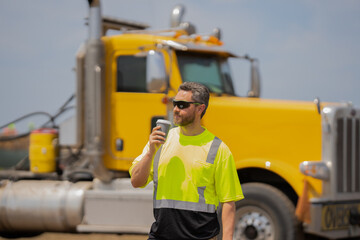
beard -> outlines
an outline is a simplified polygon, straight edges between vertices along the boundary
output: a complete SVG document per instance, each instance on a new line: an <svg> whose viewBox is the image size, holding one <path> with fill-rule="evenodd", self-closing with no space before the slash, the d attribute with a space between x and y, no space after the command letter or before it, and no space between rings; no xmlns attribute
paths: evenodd
<svg viewBox="0 0 360 240"><path fill-rule="evenodd" d="M191 113L187 115L181 115L178 113L174 113L174 120L173 120L175 125L178 126L186 126L194 122L195 118L195 114L193 113Z"/></svg>

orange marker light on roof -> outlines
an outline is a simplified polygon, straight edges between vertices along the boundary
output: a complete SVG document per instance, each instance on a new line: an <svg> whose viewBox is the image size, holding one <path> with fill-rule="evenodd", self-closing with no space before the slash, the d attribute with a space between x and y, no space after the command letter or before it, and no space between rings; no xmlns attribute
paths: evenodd
<svg viewBox="0 0 360 240"><path fill-rule="evenodd" d="M173 35L174 38L178 38L183 35L181 32L175 32L174 37Z"/></svg>
<svg viewBox="0 0 360 240"><path fill-rule="evenodd" d="M219 44L219 39L213 36L209 36L208 42L215 44Z"/></svg>

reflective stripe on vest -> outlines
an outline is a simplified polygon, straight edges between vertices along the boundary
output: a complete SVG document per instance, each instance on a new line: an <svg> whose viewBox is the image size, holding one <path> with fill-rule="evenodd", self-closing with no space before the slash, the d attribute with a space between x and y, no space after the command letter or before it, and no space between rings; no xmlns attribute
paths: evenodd
<svg viewBox="0 0 360 240"><path fill-rule="evenodd" d="M154 208L169 208L195 211L212 213L216 211L216 206L213 204L206 204L204 194L206 186L198 187L199 201L197 202L189 202L177 200L172 200L164 199L156 200L157 193L158 181L158 168L159 162L162 146L161 146L155 155L153 165L153 173L154 191L153 202ZM209 163L214 164L217 152L222 141L219 138L215 137L210 147L207 158L206 162Z"/></svg>
<svg viewBox="0 0 360 240"><path fill-rule="evenodd" d="M209 163L214 164L214 163L218 149L222 141L219 138L215 137L209 150L206 162Z"/></svg>

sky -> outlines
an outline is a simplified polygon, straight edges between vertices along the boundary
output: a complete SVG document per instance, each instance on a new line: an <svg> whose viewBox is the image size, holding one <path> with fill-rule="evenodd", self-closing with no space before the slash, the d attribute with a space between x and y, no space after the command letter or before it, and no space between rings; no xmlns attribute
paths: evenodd
<svg viewBox="0 0 360 240"><path fill-rule="evenodd" d="M322 101L333 102L351 102L360 109L360 1L356 0L297 0L293 1L281 0L153 0L102 0L102 15L146 23L154 29L159 28L163 29L170 27L170 16L172 8L178 4L184 5L187 9L183 20L191 22L195 25L198 33L210 33L216 26L222 30L222 40L226 49L238 55L247 55L259 59L261 78L261 98L310 101L317 97ZM44 111L54 115L59 108L75 91L75 56L78 49L88 36L88 29L84 22L88 14L88 4L86 0L34 0L30 1L16 0L0 0L0 126L26 114L36 111ZM235 77L237 93L243 95L248 91L249 74L249 64L232 62L232 70ZM34 119L36 126L47 118Z"/></svg>

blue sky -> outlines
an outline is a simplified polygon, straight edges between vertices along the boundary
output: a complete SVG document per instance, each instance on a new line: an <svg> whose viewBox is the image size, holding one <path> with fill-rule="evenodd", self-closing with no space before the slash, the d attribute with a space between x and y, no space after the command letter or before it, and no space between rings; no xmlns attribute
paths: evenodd
<svg viewBox="0 0 360 240"><path fill-rule="evenodd" d="M248 54L259 59L262 78L262 98L312 101L317 96L323 101L352 101L356 107L360 107L360 1L354 0L309 0L297 1L275 0L178 0L134 0L130 1L110 0L102 0L103 15L147 23L153 28L167 28L170 24L170 11L179 2L186 7L184 20L192 22L200 33L210 33L214 27L221 27L223 36L224 47L239 55ZM8 1L0 0L0 125L33 111L46 111L52 114L75 92L75 54L81 43L85 41L88 34L84 19L88 13L87 0L40 0L28 1L14 0ZM237 79L236 87L241 95L247 91L249 65L235 65L232 70Z"/></svg>

